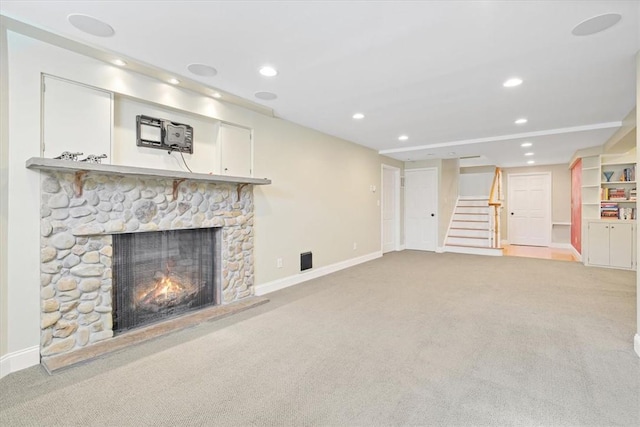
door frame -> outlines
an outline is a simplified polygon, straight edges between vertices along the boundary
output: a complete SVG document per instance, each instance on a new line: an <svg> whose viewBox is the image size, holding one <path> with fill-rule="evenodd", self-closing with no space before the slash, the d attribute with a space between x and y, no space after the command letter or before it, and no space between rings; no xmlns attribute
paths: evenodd
<svg viewBox="0 0 640 427"><path fill-rule="evenodd" d="M546 225L548 232L548 240L546 246L542 247L550 247L552 243L552 226L553 222L552 217L552 191L553 187L552 182L552 172L547 171L545 172L513 173L507 173L507 202L505 212L507 216L507 243L510 243L511 223L509 211L511 199L510 194L511 188L511 177L533 176L536 175L538 176L543 175L548 177L546 189L547 191L547 215L548 221Z"/></svg>
<svg viewBox="0 0 640 427"><path fill-rule="evenodd" d="M401 226L400 222L401 214L400 195L401 185L401 170L399 168L382 163L381 165L380 190L380 238L381 236L380 247L381 253L384 253L384 221L383 217L384 203L384 175L385 169L393 173L394 177L394 187L395 195L393 203L395 210L395 215L393 225L395 232L394 251L398 251L401 250L401 240L400 236L401 232Z"/></svg>
<svg viewBox="0 0 640 427"><path fill-rule="evenodd" d="M440 202L439 198L440 184L440 176L438 167L423 167L421 168L413 168L404 170L404 176L406 180L406 173L422 171L434 171L436 179L435 194L436 210L435 235L435 239L434 252L438 252L440 240L439 238L440 226L439 214L440 216ZM407 212L406 207L403 212L404 224L404 247L406 248L407 241L406 234L406 227L407 223L406 218ZM405 197L404 201L406 206L406 190L405 191Z"/></svg>

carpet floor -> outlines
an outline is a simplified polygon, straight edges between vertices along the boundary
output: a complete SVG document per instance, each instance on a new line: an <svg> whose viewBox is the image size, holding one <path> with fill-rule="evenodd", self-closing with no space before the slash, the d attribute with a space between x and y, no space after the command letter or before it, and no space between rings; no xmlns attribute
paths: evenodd
<svg viewBox="0 0 640 427"><path fill-rule="evenodd" d="M195 425L228 426L380 426L407 425L452 426L587 426L640 426L640 358L633 352L636 312L636 272L586 267L578 263L510 257L488 257L403 251L274 293L267 304L224 319L204 323L50 375L35 366L0 379L0 426L172 426Z"/></svg>

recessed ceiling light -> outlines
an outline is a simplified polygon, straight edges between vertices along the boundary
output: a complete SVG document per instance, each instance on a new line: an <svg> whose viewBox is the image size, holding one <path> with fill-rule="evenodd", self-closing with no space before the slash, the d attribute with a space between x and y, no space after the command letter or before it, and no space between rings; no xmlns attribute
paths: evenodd
<svg viewBox="0 0 640 427"><path fill-rule="evenodd" d="M523 124L527 123L528 120L525 118L520 118L518 119L513 123L518 124Z"/></svg>
<svg viewBox="0 0 640 427"><path fill-rule="evenodd" d="M126 66L127 64L128 63L121 59L116 59L111 62L114 64L120 66Z"/></svg>
<svg viewBox="0 0 640 427"><path fill-rule="evenodd" d="M211 96L214 98L218 99L222 98L222 95L218 92L213 92Z"/></svg>
<svg viewBox="0 0 640 427"><path fill-rule="evenodd" d="M79 30L94 36L103 37L109 37L115 34L114 29L110 25L91 16L82 14L71 14L66 17L70 23Z"/></svg>
<svg viewBox="0 0 640 427"><path fill-rule="evenodd" d="M406 135L402 135L398 137L398 140L403 141L405 141L409 139L410 138Z"/></svg>
<svg viewBox="0 0 640 427"><path fill-rule="evenodd" d="M180 83L181 82L177 79L175 78L171 78L167 81L170 83L174 85L176 85Z"/></svg>
<svg viewBox="0 0 640 427"><path fill-rule="evenodd" d="M606 30L612 27L622 19L621 15L616 13L607 13L590 18L583 21L574 27L571 33L576 36L586 36L595 34Z"/></svg>
<svg viewBox="0 0 640 427"><path fill-rule="evenodd" d="M194 63L187 66L187 69L192 73L199 76L214 76L217 74L217 70L210 66L204 64L198 63Z"/></svg>
<svg viewBox="0 0 640 427"><path fill-rule="evenodd" d="M521 85L523 82L523 80L519 78L511 78L506 81L503 84L504 87L515 87Z"/></svg>
<svg viewBox="0 0 640 427"><path fill-rule="evenodd" d="M535 161L534 160L531 160L527 161L527 164L535 164Z"/></svg>
<svg viewBox="0 0 640 427"><path fill-rule="evenodd" d="M521 144L521 147L531 147L532 145L532 143L530 142L525 142Z"/></svg>
<svg viewBox="0 0 640 427"><path fill-rule="evenodd" d="M363 113L356 113L354 114L353 114L352 118L358 120L363 119L365 117Z"/></svg>
<svg viewBox="0 0 640 427"><path fill-rule="evenodd" d="M259 73L264 76L268 77L272 77L277 75L278 73L276 69L270 66L264 66L259 69Z"/></svg>
<svg viewBox="0 0 640 427"><path fill-rule="evenodd" d="M269 100L273 100L277 99L277 95L275 93L267 92L256 92L254 95L256 98L269 101Z"/></svg>
<svg viewBox="0 0 640 427"><path fill-rule="evenodd" d="M532 152L528 152L523 155L527 156L531 156L535 154Z"/></svg>

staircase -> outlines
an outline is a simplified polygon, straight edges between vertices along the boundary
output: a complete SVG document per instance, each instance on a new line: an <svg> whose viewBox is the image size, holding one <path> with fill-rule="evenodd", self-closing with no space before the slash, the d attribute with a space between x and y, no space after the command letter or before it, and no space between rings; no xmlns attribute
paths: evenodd
<svg viewBox="0 0 640 427"><path fill-rule="evenodd" d="M502 249L498 247L491 247L499 245L492 244L492 241L494 218L492 214L493 207L489 205L489 198L464 198L462 197L458 199L445 242L445 251L448 252L497 256L502 256Z"/></svg>

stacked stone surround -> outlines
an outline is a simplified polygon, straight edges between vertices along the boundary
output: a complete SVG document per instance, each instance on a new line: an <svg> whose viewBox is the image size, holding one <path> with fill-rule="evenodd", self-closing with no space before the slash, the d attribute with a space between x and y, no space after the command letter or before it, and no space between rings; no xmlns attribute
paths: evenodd
<svg viewBox="0 0 640 427"><path fill-rule="evenodd" d="M220 284L223 304L253 295L253 194L250 186L242 189L239 201L236 184L186 181L179 184L177 198L173 199L174 179L133 177L91 173L85 177L81 195L77 195L74 186L75 174L63 172L42 172L41 189L41 356L49 356L72 351L113 337L112 298L112 234L116 233L220 227Z"/></svg>

